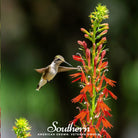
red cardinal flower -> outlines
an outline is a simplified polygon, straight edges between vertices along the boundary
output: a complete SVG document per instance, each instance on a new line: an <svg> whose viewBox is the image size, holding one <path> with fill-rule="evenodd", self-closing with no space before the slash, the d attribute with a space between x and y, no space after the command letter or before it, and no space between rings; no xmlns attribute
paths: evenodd
<svg viewBox="0 0 138 138"><path fill-rule="evenodd" d="M76 97L72 99L72 101L73 103L80 102L82 103L83 99L86 101L87 101L87 97L85 93L81 94L80 94Z"/></svg>
<svg viewBox="0 0 138 138"><path fill-rule="evenodd" d="M100 135L104 137L102 138L111 138L111 136L106 132L107 131L102 128L100 132Z"/></svg>
<svg viewBox="0 0 138 138"><path fill-rule="evenodd" d="M112 93L111 91L106 88L104 88L103 93L104 93L106 98L107 98L108 94L108 93L116 100L117 100L117 96Z"/></svg>
<svg viewBox="0 0 138 138"><path fill-rule="evenodd" d="M96 133L95 129L91 124L89 128L90 129L89 132L86 133L86 138L89 138L87 137L92 138L96 138Z"/></svg>
<svg viewBox="0 0 138 138"><path fill-rule="evenodd" d="M116 83L116 81L114 81L104 76L104 78L107 84L108 84L113 87L114 86L116 85L113 83Z"/></svg>
<svg viewBox="0 0 138 138"><path fill-rule="evenodd" d="M80 72L70 75L70 76L75 79L71 82L75 82L78 81L80 86L82 86L80 91L76 97L72 99L73 104L74 103L79 103L79 114L75 116L73 122L74 126L76 126L76 122L80 122L78 123L81 124L81 127L88 127L90 131L84 132L84 131L80 133L80 138L82 138L85 132L86 138L111 138L109 134L107 133L105 129L107 128L111 128L113 127L107 119L107 117L111 117L112 115L110 114L111 108L104 102L109 99L107 99L108 95L109 95L116 100L117 96L107 89L107 85L113 86L111 87L115 86L116 81L114 81L106 77L106 74L108 70L108 62L105 57L107 51L104 44L106 41L106 37L104 36L108 31L109 28L108 23L104 23L103 20L108 18L108 9L100 4L96 7L95 11L90 14L91 26L90 32L85 29L81 27L81 31L84 33L84 37L90 41L90 43L86 43L85 41L77 41L80 47L79 50L81 50L82 54L78 53L75 55L73 55L73 59L79 62L80 64ZM88 47L87 44L91 44Z"/></svg>

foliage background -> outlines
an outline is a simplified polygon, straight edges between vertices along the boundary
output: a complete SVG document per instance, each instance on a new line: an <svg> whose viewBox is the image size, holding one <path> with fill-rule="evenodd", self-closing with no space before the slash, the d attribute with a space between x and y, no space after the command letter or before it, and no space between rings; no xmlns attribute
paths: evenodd
<svg viewBox="0 0 138 138"><path fill-rule="evenodd" d="M109 102L113 116L110 122L113 124L114 128L109 132L113 138L134 138L138 137L138 112L137 108L138 104L138 41L137 37L138 27L138 11L137 7L138 1L134 0L111 0L113 1L105 0L67 0L69 1L61 0L34 0L30 1L26 0L2 0L2 46L1 52L2 54L2 71L1 94L2 122L2 137L5 138L9 137L14 138L15 134L11 130L14 124L15 118L26 117L32 126L32 137L37 138L37 132L45 132L46 128L51 125L52 122L56 120L59 122L59 126L67 126L68 122L72 120L73 116L77 114L76 105L71 103L71 99L76 96L78 91L79 91L78 84L71 84L71 79L68 75L71 73L63 73L59 74L48 84L38 92L35 91L36 86L41 76L35 72L34 68L43 67L51 63L55 55L59 54L63 55L68 62L77 67L77 62L73 61L72 57L78 50L77 40L84 40L83 35L80 31L81 26L87 29L89 29L90 22L88 16L89 14L99 2L106 4L110 11L110 17L108 21L110 26L109 32L107 36L108 41L107 45L109 48L108 56L110 67L110 78L117 81L117 87L113 89L114 93L118 96L118 101L110 100Z"/></svg>

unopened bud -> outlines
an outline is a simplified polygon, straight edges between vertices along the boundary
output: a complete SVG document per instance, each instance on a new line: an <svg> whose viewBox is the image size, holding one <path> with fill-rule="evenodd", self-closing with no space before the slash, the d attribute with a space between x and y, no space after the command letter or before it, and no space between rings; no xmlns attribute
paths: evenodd
<svg viewBox="0 0 138 138"><path fill-rule="evenodd" d="M99 53L102 47L102 43L98 48L98 51Z"/></svg>
<svg viewBox="0 0 138 138"><path fill-rule="evenodd" d="M101 36L107 33L108 31L109 30L105 30L101 33L100 34Z"/></svg>
<svg viewBox="0 0 138 138"><path fill-rule="evenodd" d="M103 16L105 19L110 18L108 17L110 16L107 15Z"/></svg>
<svg viewBox="0 0 138 138"><path fill-rule="evenodd" d="M94 66L96 66L97 62L97 57L95 57L94 60Z"/></svg>
<svg viewBox="0 0 138 138"><path fill-rule="evenodd" d="M79 40L76 42L80 45L83 45L83 42Z"/></svg>
<svg viewBox="0 0 138 138"><path fill-rule="evenodd" d="M106 50L103 50L101 56L102 60L103 59L106 53Z"/></svg>
<svg viewBox="0 0 138 138"><path fill-rule="evenodd" d="M92 23L91 27L94 28L94 25Z"/></svg>
<svg viewBox="0 0 138 138"><path fill-rule="evenodd" d="M91 18L91 23L93 23L94 22Z"/></svg>
<svg viewBox="0 0 138 138"><path fill-rule="evenodd" d="M90 35L93 36L93 32L90 32Z"/></svg>
<svg viewBox="0 0 138 138"><path fill-rule="evenodd" d="M81 27L81 31L84 33L89 34L89 33L86 29L82 28Z"/></svg>
<svg viewBox="0 0 138 138"><path fill-rule="evenodd" d="M85 38L89 38L89 35L85 34L84 35Z"/></svg>

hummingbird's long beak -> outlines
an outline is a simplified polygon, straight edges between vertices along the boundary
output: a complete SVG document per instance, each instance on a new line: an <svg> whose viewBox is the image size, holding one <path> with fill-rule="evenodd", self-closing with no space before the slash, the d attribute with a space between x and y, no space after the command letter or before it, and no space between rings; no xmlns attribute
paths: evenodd
<svg viewBox="0 0 138 138"><path fill-rule="evenodd" d="M72 66L72 65L65 61L63 62L70 66Z"/></svg>

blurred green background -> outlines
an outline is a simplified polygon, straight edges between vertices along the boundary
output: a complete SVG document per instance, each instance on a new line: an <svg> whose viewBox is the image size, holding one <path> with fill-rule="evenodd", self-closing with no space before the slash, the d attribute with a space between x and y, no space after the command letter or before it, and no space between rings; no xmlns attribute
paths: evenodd
<svg viewBox="0 0 138 138"><path fill-rule="evenodd" d="M118 100L116 101L112 99L109 103L112 110L113 115L110 121L113 125L115 127L107 131L111 134L112 138L138 138L138 58L138 7L137 9L138 1L136 0L68 0L22 0L2 0L2 36L2 47L1 51L2 67L1 97L2 119L2 138L15 138L15 134L11 131L14 124L15 118L24 117L29 121L32 126L32 137L37 138L37 132L45 132L46 128L51 125L52 122L56 120L59 122L59 126L67 126L68 122L71 121L78 112L76 108L77 104L72 104L70 100L77 95L79 91L78 84L71 84L71 79L68 75L72 72L58 74L54 79L40 90L40 92L36 92L35 89L40 78L40 74L36 73L33 69L43 67L51 63L55 55L60 54L64 56L66 60L74 66L80 64L72 60L72 55L78 52L77 40L85 40L80 30L81 27L88 29L90 28L90 22L88 16L99 2L107 5L107 7L110 11L110 17L108 21L110 26L109 32L107 36L109 51L107 55L109 60L110 78L117 81L117 86L111 90L118 96Z"/></svg>

